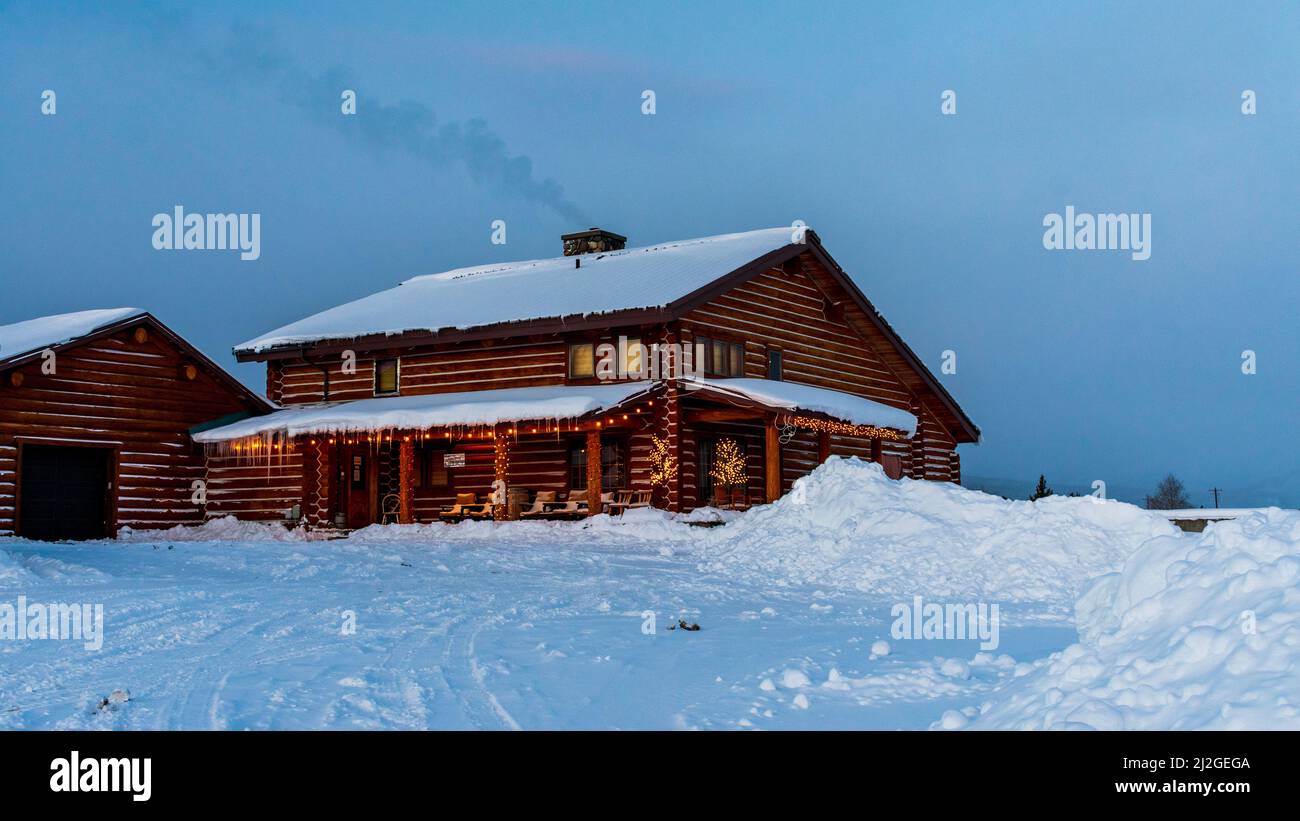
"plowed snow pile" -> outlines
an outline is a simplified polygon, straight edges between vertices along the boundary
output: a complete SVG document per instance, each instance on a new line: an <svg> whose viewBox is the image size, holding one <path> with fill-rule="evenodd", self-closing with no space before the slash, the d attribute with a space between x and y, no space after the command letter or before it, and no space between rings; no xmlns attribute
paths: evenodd
<svg viewBox="0 0 1300 821"><path fill-rule="evenodd" d="M1089 497L1051 497L1034 502L1012 501L942 482L888 479L877 464L834 457L795 484L793 491L773 504L753 510L724 529L718 543L709 546L704 569L731 574L766 576L775 583L820 585L879 593L908 600L914 595L971 601L1032 601L1046 604L1049 612L1068 616L1077 596L1091 578L1115 569L1146 539L1180 532L1160 517L1126 503Z"/></svg>
<svg viewBox="0 0 1300 821"><path fill-rule="evenodd" d="M1210 729L1300 729L1300 513L1275 509L1212 525L1202 534L1158 538L1134 553L1119 572L1100 577L1078 601L1077 618L1080 642L1042 662L1034 673L1016 681L997 701L984 705L971 726L985 728Z"/></svg>

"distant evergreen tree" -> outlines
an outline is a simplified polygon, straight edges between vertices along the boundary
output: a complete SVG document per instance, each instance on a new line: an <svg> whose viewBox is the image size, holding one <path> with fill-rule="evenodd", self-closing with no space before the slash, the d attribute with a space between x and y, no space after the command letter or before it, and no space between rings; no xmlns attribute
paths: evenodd
<svg viewBox="0 0 1300 821"><path fill-rule="evenodd" d="M1168 474L1158 485L1155 496L1146 496L1146 508L1152 510L1170 510L1191 508L1190 501L1186 498L1184 484L1172 474Z"/></svg>
<svg viewBox="0 0 1300 821"><path fill-rule="evenodd" d="M1053 490L1047 485L1044 475L1040 475L1037 485L1033 493L1029 498L1030 501L1033 501L1050 496L1054 494Z"/></svg>

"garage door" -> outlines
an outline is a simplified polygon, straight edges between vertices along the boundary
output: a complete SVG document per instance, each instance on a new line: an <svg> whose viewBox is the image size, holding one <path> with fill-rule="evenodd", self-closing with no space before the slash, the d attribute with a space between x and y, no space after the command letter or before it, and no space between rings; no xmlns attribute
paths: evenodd
<svg viewBox="0 0 1300 821"><path fill-rule="evenodd" d="M21 451L19 533L23 537L42 540L102 538L107 535L108 512L107 508L110 450L102 448L24 445Z"/></svg>

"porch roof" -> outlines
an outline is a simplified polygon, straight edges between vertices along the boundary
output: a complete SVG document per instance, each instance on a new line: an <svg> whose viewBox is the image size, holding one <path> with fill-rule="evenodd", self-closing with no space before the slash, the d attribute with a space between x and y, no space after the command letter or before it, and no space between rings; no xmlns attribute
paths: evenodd
<svg viewBox="0 0 1300 821"><path fill-rule="evenodd" d="M530 420L571 419L618 406L636 397L647 394L660 385L656 382L641 381L589 386L554 386L373 398L305 408L282 409L263 416L249 418L194 434L192 439L201 443L217 443L278 433L286 436L392 430L420 430L437 427L482 426Z"/></svg>
<svg viewBox="0 0 1300 821"><path fill-rule="evenodd" d="M802 411L817 413L854 425L887 428L905 432L909 438L916 433L917 418L910 412L852 394L834 390L790 382L755 378L738 378L716 379L693 378L680 380L684 388L705 398L725 400L729 395L773 410Z"/></svg>
<svg viewBox="0 0 1300 821"><path fill-rule="evenodd" d="M215 443L276 434L287 436L393 430L422 430L440 427L471 427L532 420L575 419L612 408L657 391L664 384L655 380L581 386L567 385L373 398L308 407L283 409L261 416L247 418L192 434L197 443ZM819 414L854 425L887 428L904 432L909 437L915 433L917 421L912 413L852 394L790 382L750 378L709 379L695 378L677 380L687 394L714 401L735 401L771 411L800 411Z"/></svg>

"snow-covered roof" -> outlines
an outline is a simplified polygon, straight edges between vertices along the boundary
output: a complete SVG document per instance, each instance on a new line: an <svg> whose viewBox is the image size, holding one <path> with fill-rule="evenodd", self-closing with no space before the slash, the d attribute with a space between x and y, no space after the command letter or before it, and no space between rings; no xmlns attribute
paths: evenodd
<svg viewBox="0 0 1300 821"><path fill-rule="evenodd" d="M630 400L657 390L664 383L655 381L634 381L599 385L564 385L374 398L307 407L281 409L266 415L248 418L193 434L195 442L213 443L278 434L287 436L354 432L484 426L520 421L572 419L621 405ZM729 394L771 408L819 412L852 424L891 428L913 434L917 425L913 414L850 394L799 384L759 379L681 380L684 389L707 389L714 394Z"/></svg>
<svg viewBox="0 0 1300 821"><path fill-rule="evenodd" d="M373 335L463 329L526 320L602 314L615 311L660 308L792 242L790 226L665 243L646 247L537 260L476 266L411 278L394 287L302 319L236 346L236 353L258 353L275 347Z"/></svg>
<svg viewBox="0 0 1300 821"><path fill-rule="evenodd" d="M818 412L855 425L866 425L903 431L910 437L916 432L917 418L910 412L855 395L833 390L784 381L750 378L707 379L693 378L682 382L689 389L692 384L715 393L730 393L768 407Z"/></svg>
<svg viewBox="0 0 1300 821"><path fill-rule="evenodd" d="M90 334L97 330L132 317L144 315L144 311L134 308L115 308L80 311L37 318L0 326L0 362L65 343Z"/></svg>
<svg viewBox="0 0 1300 821"><path fill-rule="evenodd" d="M556 386L447 393L365 399L320 406L279 410L267 415L249 418L193 434L193 440L203 443L215 443L278 433L289 436L388 430L420 430L437 427L482 426L526 420L573 419L592 412L614 407L655 387L659 384L643 381L591 386Z"/></svg>

